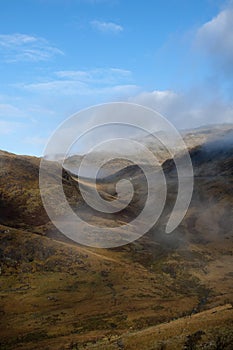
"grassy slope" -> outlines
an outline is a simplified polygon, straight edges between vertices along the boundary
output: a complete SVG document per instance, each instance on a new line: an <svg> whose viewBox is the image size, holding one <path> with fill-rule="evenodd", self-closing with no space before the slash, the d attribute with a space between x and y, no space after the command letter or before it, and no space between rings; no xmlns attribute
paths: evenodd
<svg viewBox="0 0 233 350"><path fill-rule="evenodd" d="M172 236L164 236L162 228L167 212L156 227L139 241L119 249L99 250L84 248L67 241L60 242L53 239L61 238L48 221L41 205L38 187L38 159L29 157L20 157L5 153L1 154L0 185L1 219L0 234L0 250L1 264L0 287L0 323L1 349L100 349L180 349L185 346L191 350L192 342L209 344L207 349L217 349L218 342L229 342L228 338L232 336L229 330L232 325L232 311L230 306L220 309L212 309L233 302L232 279L233 274L232 261L233 250L232 241L232 209L233 205L231 167L232 156L214 158L220 170L223 163L224 176L216 178L213 165L210 173L205 172L205 177L201 177L201 168L205 170L206 154L201 159L194 150L196 175L194 196L189 210L184 221ZM65 187L69 200L77 199L79 195L66 176ZM175 189L169 198L169 203L175 199ZM99 220L98 216L88 215L93 220ZM39 233L53 238L39 236L33 233ZM200 313L206 309L211 309L206 313ZM201 330L206 334L196 333ZM183 316L194 314L190 317Z"/></svg>
<svg viewBox="0 0 233 350"><path fill-rule="evenodd" d="M142 341L140 330L156 325L209 308L215 307L232 301L232 256L210 256L210 251L192 246L192 256L184 257L184 251L173 251L159 259L149 266L143 260L147 258L147 253L140 253L144 256L140 264L133 257L133 250L140 247L129 246L130 251L94 250L54 241L48 238L1 226L1 311L1 326L0 330L2 349L33 349L36 342L36 349L73 349L72 343L82 345L91 342L98 345L100 349L111 349L110 345L122 337L127 349L134 349L133 345ZM150 344L157 341L154 331L143 334L143 349L152 349ZM194 332L196 328L204 328L200 325L186 330L180 339L182 342L190 331ZM158 341L170 338L169 332L162 337L158 337ZM225 319L217 325L226 329ZM227 312L226 319L232 319ZM103 341L106 347L101 346Z"/></svg>

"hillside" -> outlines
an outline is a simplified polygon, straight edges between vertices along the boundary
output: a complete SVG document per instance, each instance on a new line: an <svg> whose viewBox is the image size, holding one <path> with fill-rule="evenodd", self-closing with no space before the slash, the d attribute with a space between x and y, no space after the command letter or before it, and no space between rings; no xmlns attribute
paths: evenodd
<svg viewBox="0 0 233 350"><path fill-rule="evenodd" d="M39 159L34 157L19 156L0 151L0 241L1 282L0 289L0 326L1 349L47 349L51 350L64 349L146 349L232 349L233 337L233 292L232 288L233 274L233 180L232 175L233 163L232 130L218 127L218 131L192 131L198 141L190 147L195 177L193 198L186 217L172 235L164 234L164 226L173 206L177 191L176 173L173 160L164 159L163 164L167 179L169 192L165 209L158 223L141 239L122 247L111 249L97 249L81 246L64 237L49 221L41 202L38 185ZM146 196L143 175L137 165L124 164L124 169L115 171L112 163L110 176L98 181L98 188L104 198L115 197L114 184L122 177L131 177L135 185L136 193L128 209L115 217L111 214L103 215L87 207L80 196L78 181L85 181L86 191L93 184L90 179L73 179L70 173L63 170L63 189L73 209L81 212L87 222L97 222L109 227L119 225L133 217L143 204ZM51 178L57 162L48 162L47 179ZM58 217L62 211L62 204L58 203ZM51 189L52 200L56 200L56 193ZM212 137L205 140L203 133Z"/></svg>

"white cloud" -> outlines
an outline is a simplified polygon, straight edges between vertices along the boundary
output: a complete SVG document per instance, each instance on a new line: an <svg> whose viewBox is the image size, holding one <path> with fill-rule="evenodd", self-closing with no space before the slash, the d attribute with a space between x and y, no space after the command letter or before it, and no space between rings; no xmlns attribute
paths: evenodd
<svg viewBox="0 0 233 350"><path fill-rule="evenodd" d="M229 67L232 72L233 50L233 6L230 6L222 11L215 17L211 20L203 25L197 32L196 39L196 45L209 55L214 59L221 63L222 66L228 70Z"/></svg>
<svg viewBox="0 0 233 350"><path fill-rule="evenodd" d="M233 71L232 67L233 57L233 7L230 5L222 11L215 17L203 25L196 31L194 40L195 48L206 54L208 58L208 64L210 67L208 79L204 79L198 86L192 86L189 90L182 93L169 90L162 91L158 90L142 92L136 96L129 99L130 101L144 105L157 111L167 118L179 129L189 128L207 124L233 123L233 102L226 96L228 92L228 84L232 83L232 78ZM228 73L224 78L222 82L220 78L223 71ZM210 63L215 63L212 67Z"/></svg>
<svg viewBox="0 0 233 350"><path fill-rule="evenodd" d="M29 35L25 34L16 33L14 34L0 34L0 52L4 60L8 62L29 61L42 61L50 59L53 55L63 54L63 52L57 48L49 44L47 40L43 38Z"/></svg>
<svg viewBox="0 0 233 350"><path fill-rule="evenodd" d="M102 32L111 33L119 33L123 31L123 27L120 25L113 22L106 22L95 20L93 21L92 21L89 23L93 26L92 27Z"/></svg>
<svg viewBox="0 0 233 350"><path fill-rule="evenodd" d="M100 69L95 69L84 71L68 71L70 70L56 72L56 75L60 78L64 78L78 81L87 83L104 84L110 84L119 83L120 81L131 80L131 71L117 68L98 68Z"/></svg>
<svg viewBox="0 0 233 350"><path fill-rule="evenodd" d="M220 98L214 98L208 101L204 97L202 100L194 89L185 94L179 94L172 91L160 91L156 90L151 92L144 92L134 97L129 99L129 101L146 106L155 110L164 116L178 128L181 129L196 127L207 124L229 123L233 123L233 103L231 104L225 102Z"/></svg>
<svg viewBox="0 0 233 350"><path fill-rule="evenodd" d="M35 37L23 34L15 33L17 34L10 34L12 35L6 34L1 34L0 37L0 44L5 47L10 48L14 45L19 46L30 43L36 42L37 40Z"/></svg>
<svg viewBox="0 0 233 350"><path fill-rule="evenodd" d="M107 95L104 97L108 98L110 94L111 96L115 95L116 98L125 95L129 96L136 93L139 89L136 85L132 84L128 84L120 85L119 84L112 86L102 86L98 87L82 83L78 81L70 80L53 80L53 81L41 83L23 84L17 86L29 91L38 93L62 96L76 95L77 96L91 96L95 95L96 98L99 95Z"/></svg>
<svg viewBox="0 0 233 350"><path fill-rule="evenodd" d="M48 81L25 84L26 83L17 84L17 87L33 92L67 96L67 95L88 96L93 95L97 96L106 94L106 98L116 95L116 98L122 96L133 94L138 91L138 87L134 84L132 84L132 79L130 71L118 68L100 68L98 69L83 71L59 71L54 73L55 77Z"/></svg>
<svg viewBox="0 0 233 350"><path fill-rule="evenodd" d="M151 92L143 92L141 93L137 96L132 99L136 99L138 103L145 104L149 107L154 108L154 107L158 108L162 110L169 108L175 103L179 97L179 95L174 92L170 90L162 90L164 91L159 90L155 90Z"/></svg>

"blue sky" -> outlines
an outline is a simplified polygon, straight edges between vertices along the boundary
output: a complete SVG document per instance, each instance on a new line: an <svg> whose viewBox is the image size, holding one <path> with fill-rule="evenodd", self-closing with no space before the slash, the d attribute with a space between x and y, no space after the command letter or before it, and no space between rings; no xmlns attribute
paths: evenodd
<svg viewBox="0 0 233 350"><path fill-rule="evenodd" d="M0 125L1 149L17 153L41 155L47 139L56 127L69 116L83 108L104 102L119 101L130 101L154 108L165 116L178 128L189 128L212 123L233 122L233 83L233 6L232 1L204 0L189 1L183 0L42 0L7 0L0 3Z"/></svg>

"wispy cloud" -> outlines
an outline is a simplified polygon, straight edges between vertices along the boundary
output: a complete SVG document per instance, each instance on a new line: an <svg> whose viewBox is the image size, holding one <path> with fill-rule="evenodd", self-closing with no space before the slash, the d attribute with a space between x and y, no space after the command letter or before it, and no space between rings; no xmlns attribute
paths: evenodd
<svg viewBox="0 0 233 350"><path fill-rule="evenodd" d="M118 91L119 93L137 89L136 85L132 84L132 76L129 70L118 68L98 68L100 69L71 71L69 70L59 71L55 72L52 79L42 82L38 82L17 84L18 87L28 90L26 91L64 95L72 95L76 94L81 96L95 94L97 95L106 93L106 95L115 91L116 95Z"/></svg>
<svg viewBox="0 0 233 350"><path fill-rule="evenodd" d="M11 117L15 118L20 117L24 117L25 115L25 113L17 107L16 107L13 105L6 103L1 104L0 102L0 118L11 118Z"/></svg>
<svg viewBox="0 0 233 350"><path fill-rule="evenodd" d="M134 95L139 89L137 85L133 84L120 84L104 86L95 86L87 84L72 80L53 80L49 82L40 83L22 84L17 86L28 91L43 94L47 94L52 95L57 97L62 96L95 96L96 98L100 95L104 96L106 100L110 97L118 97Z"/></svg>
<svg viewBox="0 0 233 350"><path fill-rule="evenodd" d="M105 84L113 84L125 81L130 81L132 77L132 75L131 71L123 69L115 68L97 68L99 69L84 70L86 71L81 70L71 71L70 70L60 71L56 72L57 77L62 78L74 80L86 83Z"/></svg>
<svg viewBox="0 0 233 350"><path fill-rule="evenodd" d="M64 53L61 50L52 45L45 39L40 37L25 34L16 33L12 34L0 34L0 52L4 60L8 62L29 61L44 61L49 59L55 55L60 55Z"/></svg>
<svg viewBox="0 0 233 350"><path fill-rule="evenodd" d="M78 81L70 80L66 79L66 80L53 79L53 80L43 82L35 83L27 83L17 84L17 87L22 88L26 90L31 92L44 93L48 93L52 95L73 95L78 93L79 95L88 94L88 89L87 85Z"/></svg>
<svg viewBox="0 0 233 350"><path fill-rule="evenodd" d="M116 34L122 32L124 28L120 25L113 22L107 22L95 20L93 21L90 22L90 23L93 28L96 29L101 32L106 33L112 33Z"/></svg>
<svg viewBox="0 0 233 350"><path fill-rule="evenodd" d="M22 126L24 126L24 124L19 122L14 122L2 120L0 120L0 135L8 135L12 134L17 133Z"/></svg>

